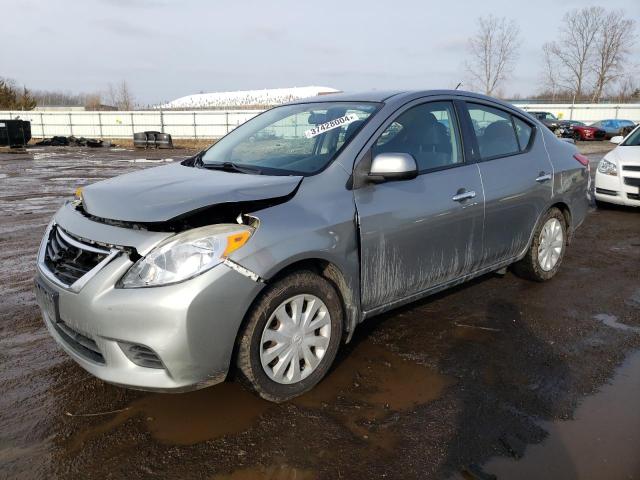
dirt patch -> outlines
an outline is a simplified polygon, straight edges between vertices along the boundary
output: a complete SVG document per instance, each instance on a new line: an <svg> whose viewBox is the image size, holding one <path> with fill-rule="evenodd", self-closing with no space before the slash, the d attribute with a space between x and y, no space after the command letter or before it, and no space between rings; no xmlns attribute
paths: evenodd
<svg viewBox="0 0 640 480"><path fill-rule="evenodd" d="M614 149L617 145L612 143L607 140L602 141L580 141L576 142L576 145L582 154L605 154Z"/></svg>
<svg viewBox="0 0 640 480"><path fill-rule="evenodd" d="M267 404L231 383L184 395L156 395L114 387L93 378L68 359L47 334L32 296L35 255L43 232L53 212L82 185L119 174L186 158L188 151L135 151L128 149L56 148L31 149L26 155L0 156L0 367L0 477L17 478L248 478L358 478L438 479L460 474L462 469L500 455L509 457L518 444L526 454L546 438L554 422L582 416L577 406L606 383L631 351L640 348L640 300L638 240L640 232L639 212L625 208L593 209L571 244L559 275L550 282L541 284L524 281L508 273L503 277L490 275L366 322L356 331L353 342L341 351L333 372L316 389L300 399L280 405ZM555 448L553 452L577 463L588 454ZM616 454L594 451L589 456L617 463ZM588 415L606 423L608 412L592 410ZM65 413L103 415L71 417Z"/></svg>
<svg viewBox="0 0 640 480"><path fill-rule="evenodd" d="M315 473L283 465L275 465L277 466L262 467L260 466L241 469L229 474L222 474L214 476L211 480L314 480L318 477Z"/></svg>

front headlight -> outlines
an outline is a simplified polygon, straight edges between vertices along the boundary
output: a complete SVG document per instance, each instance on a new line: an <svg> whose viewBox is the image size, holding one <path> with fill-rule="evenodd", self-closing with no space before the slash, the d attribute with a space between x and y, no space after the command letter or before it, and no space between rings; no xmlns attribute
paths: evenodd
<svg viewBox="0 0 640 480"><path fill-rule="evenodd" d="M617 168L616 164L605 159L603 159L599 162L597 170L601 173L608 175L617 176Z"/></svg>
<svg viewBox="0 0 640 480"><path fill-rule="evenodd" d="M180 282L197 276L223 262L226 257L246 243L254 232L254 228L248 226L228 224L230 225L217 225L198 228L178 234L158 246L147 255L136 262L129 270L120 281L118 286L122 288L133 288L166 285Z"/></svg>

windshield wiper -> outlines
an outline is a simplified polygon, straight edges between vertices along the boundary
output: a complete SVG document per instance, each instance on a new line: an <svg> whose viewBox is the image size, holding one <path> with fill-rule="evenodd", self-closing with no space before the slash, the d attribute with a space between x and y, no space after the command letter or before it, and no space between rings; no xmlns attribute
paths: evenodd
<svg viewBox="0 0 640 480"><path fill-rule="evenodd" d="M232 162L210 163L203 163L201 160L201 168L211 169L224 170L222 171L232 172L252 174L261 174L261 170L257 168L253 167L240 166Z"/></svg>

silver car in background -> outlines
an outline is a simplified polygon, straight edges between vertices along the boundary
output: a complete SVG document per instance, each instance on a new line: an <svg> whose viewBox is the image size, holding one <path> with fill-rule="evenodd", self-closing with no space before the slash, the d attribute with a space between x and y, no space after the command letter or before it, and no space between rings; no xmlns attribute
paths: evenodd
<svg viewBox="0 0 640 480"><path fill-rule="evenodd" d="M538 282L550 279L558 270L571 237L585 217L588 206L588 161L570 144L559 140L533 116L499 100L460 91L421 91L326 96L273 108L237 128L209 149L181 163L135 172L90 185L56 213L42 240L37 262L36 295L51 336L86 370L107 382L144 390L185 391L221 382L232 369L244 383L268 400L283 401L310 390L328 371L341 344L350 340L357 325L368 318L484 274L511 266L516 273Z"/></svg>

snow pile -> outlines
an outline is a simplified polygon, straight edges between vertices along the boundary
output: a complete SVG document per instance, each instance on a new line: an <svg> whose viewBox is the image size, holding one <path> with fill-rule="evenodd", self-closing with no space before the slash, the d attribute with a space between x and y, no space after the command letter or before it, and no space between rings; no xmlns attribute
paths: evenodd
<svg viewBox="0 0 640 480"><path fill-rule="evenodd" d="M198 109L218 107L240 107L255 106L276 105L300 99L326 94L339 92L340 91L329 87L313 86L301 87L255 90L224 92L204 93L185 96L162 105L158 108L169 109Z"/></svg>

